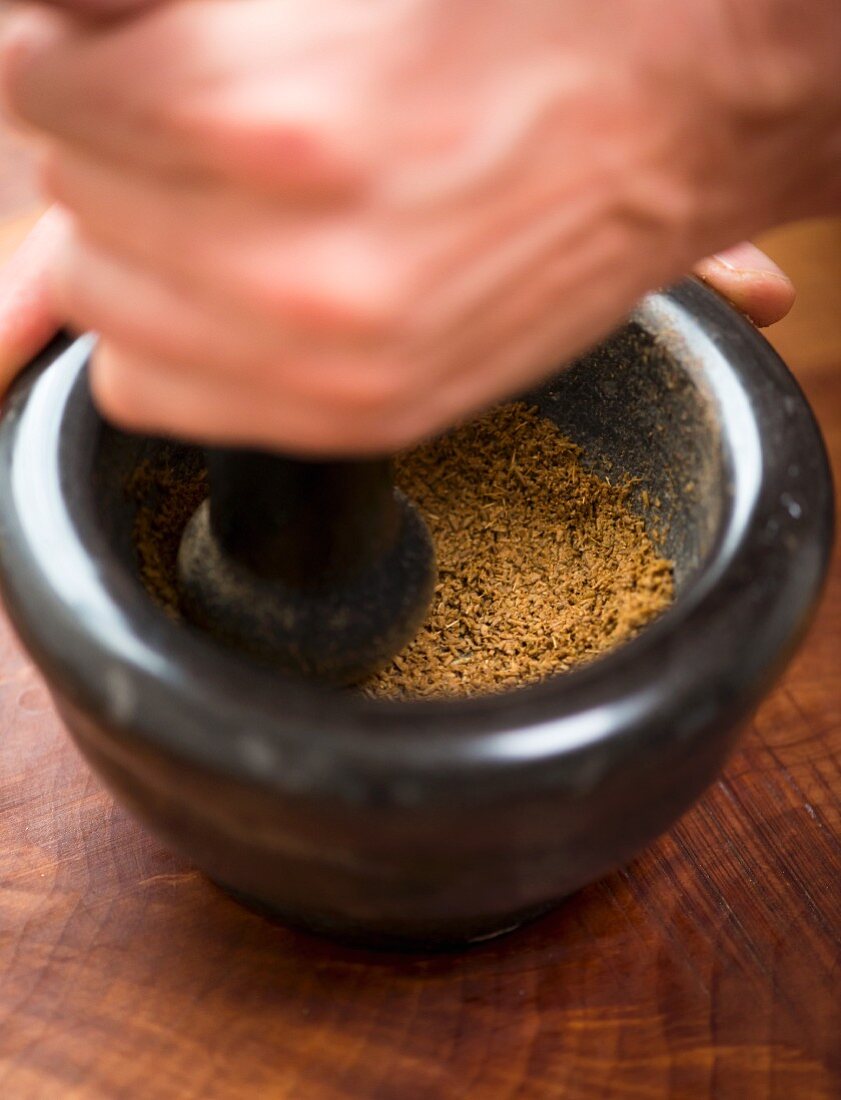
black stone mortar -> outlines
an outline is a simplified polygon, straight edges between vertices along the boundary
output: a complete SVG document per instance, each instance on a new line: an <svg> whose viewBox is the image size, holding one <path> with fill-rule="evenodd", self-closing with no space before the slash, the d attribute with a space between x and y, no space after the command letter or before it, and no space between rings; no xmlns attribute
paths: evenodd
<svg viewBox="0 0 841 1100"><path fill-rule="evenodd" d="M739 730L786 663L809 623L826 572L833 527L831 480L820 432L797 384L761 334L706 287L691 281L647 298L622 331L532 395L546 415L583 448L589 466L610 479L635 478L633 505L660 536L657 548L675 561L675 605L633 640L586 666L516 692L473 699L407 702L382 701L287 678L234 654L158 609L140 583L131 533L135 507L124 487L139 463L162 454L194 470L195 449L121 433L103 423L90 401L85 366L92 341L57 341L22 376L5 405L0 430L0 587L10 616L81 750L117 797L164 839L231 892L295 925L381 945L446 946L495 935L522 923L633 856L686 810L718 773Z"/></svg>

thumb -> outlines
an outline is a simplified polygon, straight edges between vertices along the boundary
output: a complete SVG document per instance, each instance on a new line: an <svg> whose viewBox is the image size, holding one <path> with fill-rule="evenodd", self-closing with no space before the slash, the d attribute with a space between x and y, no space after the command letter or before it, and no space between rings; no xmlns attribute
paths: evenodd
<svg viewBox="0 0 841 1100"><path fill-rule="evenodd" d="M786 316L794 304L795 290L793 283L768 255L749 242L743 242L698 262L694 268L694 273L711 285L760 327L772 325Z"/></svg>
<svg viewBox="0 0 841 1100"><path fill-rule="evenodd" d="M65 235L65 215L55 206L44 214L4 268L0 269L0 397L18 372L52 338L62 322L53 305L49 278L51 266Z"/></svg>

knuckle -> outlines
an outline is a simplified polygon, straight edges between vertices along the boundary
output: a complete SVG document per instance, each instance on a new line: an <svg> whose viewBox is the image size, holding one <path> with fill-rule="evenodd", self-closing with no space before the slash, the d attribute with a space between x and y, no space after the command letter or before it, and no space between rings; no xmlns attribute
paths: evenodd
<svg viewBox="0 0 841 1100"><path fill-rule="evenodd" d="M235 99L223 93L192 104L187 102L171 109L170 124L181 138L202 154L209 168L229 178L270 191L297 192L320 198L345 196L356 189L364 175L360 160L338 139L336 126L317 116L291 110L266 113L262 108L256 111L251 101Z"/></svg>
<svg viewBox="0 0 841 1100"><path fill-rule="evenodd" d="M239 128L236 153L238 168L256 182L286 189L314 190L322 194L344 195L353 189L361 173L349 157L340 151L336 142L326 129L311 122L289 120L264 124L251 124Z"/></svg>

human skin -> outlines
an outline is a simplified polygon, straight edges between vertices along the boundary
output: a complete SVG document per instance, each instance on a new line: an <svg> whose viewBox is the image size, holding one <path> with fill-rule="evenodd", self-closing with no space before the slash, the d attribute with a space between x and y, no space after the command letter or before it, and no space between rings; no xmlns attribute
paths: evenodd
<svg viewBox="0 0 841 1100"><path fill-rule="evenodd" d="M16 375L41 349L63 324L60 308L54 301L51 286L51 272L54 261L64 246L64 221L60 211L54 208L44 215L12 258L0 272L0 398ZM695 273L730 301L760 327L773 325L787 315L795 301L795 287L770 257L746 242L715 256L706 258L695 265Z"/></svg>
<svg viewBox="0 0 841 1100"><path fill-rule="evenodd" d="M45 188L63 209L55 218L48 311L103 334L91 377L103 411L128 427L209 441L259 445L312 454L360 454L393 451L529 384L609 331L645 290L675 279L703 257L780 220L836 208L841 192L841 91L835 87L841 43L841 5L761 0L691 0L669 8L644 0L602 9L588 1L434 0L284 0L178 0L108 26L44 11L21 13L7 33L0 71L7 108L43 145ZM785 311L792 291L784 276L743 255L742 266L706 260L703 275L761 322Z"/></svg>

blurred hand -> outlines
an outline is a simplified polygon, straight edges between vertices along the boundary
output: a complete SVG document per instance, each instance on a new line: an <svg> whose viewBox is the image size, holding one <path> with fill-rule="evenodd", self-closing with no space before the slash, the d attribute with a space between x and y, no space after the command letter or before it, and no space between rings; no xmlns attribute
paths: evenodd
<svg viewBox="0 0 841 1100"><path fill-rule="evenodd" d="M320 454L387 451L405 445L533 381L605 333L647 288L673 280L702 252L776 217L786 178L757 190L767 162L752 146L741 150L736 173L709 166L731 138L725 91L705 84L691 58L699 51L688 6L674 20L642 3L613 8L605 22L585 0L561 4L424 0L360 4L354 0L178 0L106 28L41 11L20 16L6 44L2 73L8 107L45 143L45 187L68 214L52 240L52 306L37 289L44 311L103 334L91 377L103 411L125 426L220 442L247 443ZM743 248L703 263L701 275L763 324L786 312L792 285L758 254Z"/></svg>
<svg viewBox="0 0 841 1100"><path fill-rule="evenodd" d="M64 247L66 222L59 210L53 209L45 214L18 251L0 272L0 396L19 371L49 340L63 323L59 307L54 305L50 289L52 264ZM760 327L772 325L787 315L795 301L795 288L790 280L769 257L751 244L745 243L695 264L695 272Z"/></svg>
<svg viewBox="0 0 841 1100"><path fill-rule="evenodd" d="M54 306L50 287L52 266L64 240L64 218L58 210L52 209L43 216L13 256L0 271L0 398L17 372L50 340L62 323L61 315Z"/></svg>

